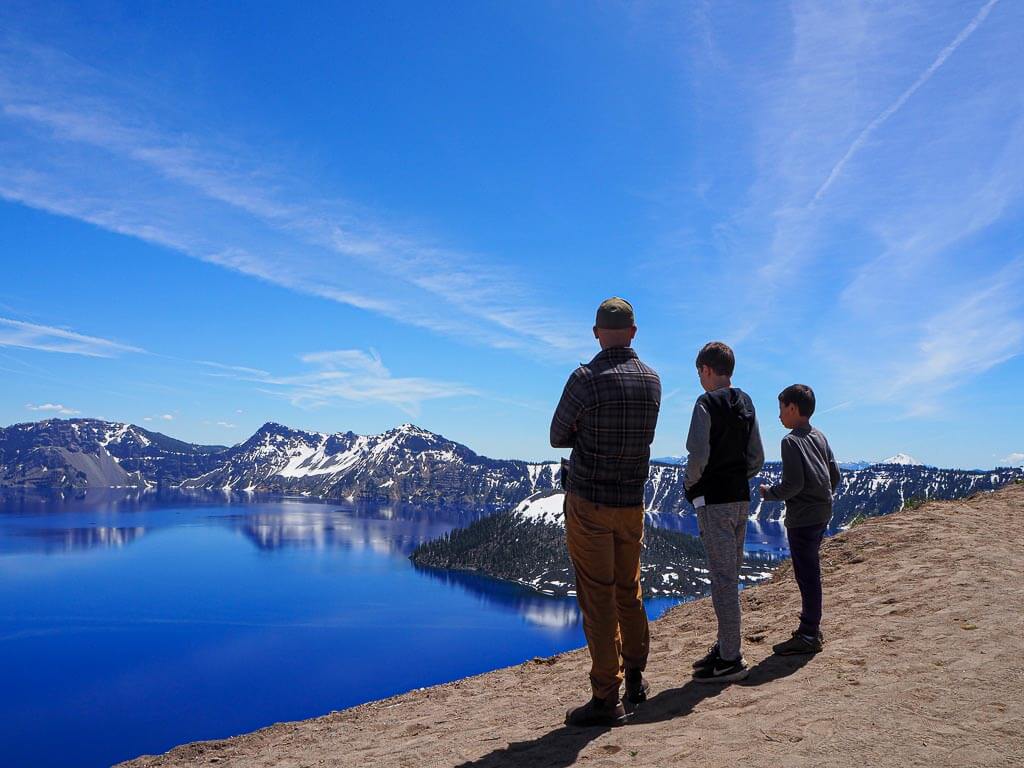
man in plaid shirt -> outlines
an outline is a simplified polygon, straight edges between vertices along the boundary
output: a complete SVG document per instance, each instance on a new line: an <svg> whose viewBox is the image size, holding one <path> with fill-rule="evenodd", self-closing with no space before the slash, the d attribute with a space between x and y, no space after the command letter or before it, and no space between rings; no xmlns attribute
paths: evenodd
<svg viewBox="0 0 1024 768"><path fill-rule="evenodd" d="M592 664L591 674L592 700L568 712L565 721L571 725L613 725L627 718L618 690L625 679L625 700L635 705L646 700L648 685L642 674L649 653L649 631L640 582L640 562L644 525L644 491L649 472L650 445L653 440L661 399L660 379L653 369L641 362L630 345L636 333L633 308L627 301L616 297L601 303L593 331L603 350L590 362L576 369L567 382L549 429L552 447L573 449L568 463L563 462L562 483L566 493L564 507L567 544L576 575L576 589Z"/></svg>

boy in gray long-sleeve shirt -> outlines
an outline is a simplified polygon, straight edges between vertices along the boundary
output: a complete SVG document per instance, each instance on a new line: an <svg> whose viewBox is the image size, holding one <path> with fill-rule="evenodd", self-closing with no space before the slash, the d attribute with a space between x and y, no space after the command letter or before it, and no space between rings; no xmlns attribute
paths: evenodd
<svg viewBox="0 0 1024 768"><path fill-rule="evenodd" d="M743 560L744 542L750 502L749 480L759 472L763 463L763 451L753 402L745 392L731 385L736 360L733 351L723 342L710 342L701 349L695 361L701 385L706 392L696 401L686 444L688 453L685 481L686 497L694 506L705 551L711 583L712 601L718 623L717 640L706 656L694 663L694 682L717 683L742 680L749 672L741 652L741 614L738 593L738 573Z"/></svg>
<svg viewBox="0 0 1024 768"><path fill-rule="evenodd" d="M773 647L779 655L816 653L822 650L823 638L820 628L822 609L822 595L819 554L820 546L832 514L832 496L840 480L839 468L825 436L809 424L815 408L815 395L809 386L796 384L786 388L779 396L780 420L791 432L783 438L781 446L783 469L781 482L774 486L760 485L762 499L786 502L785 523L794 572L801 594L802 606L799 626L790 639Z"/></svg>

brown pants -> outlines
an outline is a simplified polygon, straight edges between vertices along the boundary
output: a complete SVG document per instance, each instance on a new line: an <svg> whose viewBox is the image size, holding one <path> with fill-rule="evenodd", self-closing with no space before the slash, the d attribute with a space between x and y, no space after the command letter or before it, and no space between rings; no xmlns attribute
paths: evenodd
<svg viewBox="0 0 1024 768"><path fill-rule="evenodd" d="M568 551L575 570L577 595L583 618L583 627L592 661L590 676L594 697L618 701L618 692L623 679L623 668L645 669L649 650L649 631L640 582L640 555L643 541L644 523L644 507L611 507L592 503L572 493L566 493L564 507Z"/></svg>

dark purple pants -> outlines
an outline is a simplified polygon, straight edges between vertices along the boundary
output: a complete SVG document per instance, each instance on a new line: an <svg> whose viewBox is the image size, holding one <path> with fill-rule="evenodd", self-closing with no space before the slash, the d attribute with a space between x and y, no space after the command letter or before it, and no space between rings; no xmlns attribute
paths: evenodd
<svg viewBox="0 0 1024 768"><path fill-rule="evenodd" d="M816 635L820 628L822 613L822 593L819 551L828 523L823 524L791 528L786 529L794 574L801 594L802 608L798 632L808 635Z"/></svg>

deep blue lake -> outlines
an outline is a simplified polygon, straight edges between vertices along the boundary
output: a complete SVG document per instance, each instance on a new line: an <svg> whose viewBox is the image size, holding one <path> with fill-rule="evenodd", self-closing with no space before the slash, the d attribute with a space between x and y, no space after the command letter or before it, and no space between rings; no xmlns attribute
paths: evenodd
<svg viewBox="0 0 1024 768"><path fill-rule="evenodd" d="M575 601L545 597L487 578L417 570L406 557L416 544L475 519L475 514L453 510L422 511L397 507L367 507L295 499L94 491L79 499L0 494L0 740L3 766L103 766L144 753L159 753L182 742L231 736L279 721L306 718L371 700L582 646L584 642ZM752 526L747 539L751 549L785 550L781 526ZM654 619L678 600L661 598L647 603Z"/></svg>

